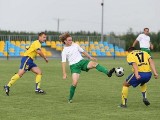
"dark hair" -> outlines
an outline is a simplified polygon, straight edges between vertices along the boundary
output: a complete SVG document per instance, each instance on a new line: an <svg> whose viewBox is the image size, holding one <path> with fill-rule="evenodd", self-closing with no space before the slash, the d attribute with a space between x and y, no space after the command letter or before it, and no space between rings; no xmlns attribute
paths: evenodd
<svg viewBox="0 0 160 120"><path fill-rule="evenodd" d="M39 36L46 35L46 33L45 32L41 32L37 35Z"/></svg>
<svg viewBox="0 0 160 120"><path fill-rule="evenodd" d="M62 42L63 42L64 45L66 43L64 41L69 37L70 37L72 36L68 33L63 33L63 34L59 36L59 40Z"/></svg>
<svg viewBox="0 0 160 120"><path fill-rule="evenodd" d="M144 32L146 29L149 30L149 28L144 28Z"/></svg>
<svg viewBox="0 0 160 120"><path fill-rule="evenodd" d="M127 51L130 52L136 49L134 48L136 47L129 47Z"/></svg>

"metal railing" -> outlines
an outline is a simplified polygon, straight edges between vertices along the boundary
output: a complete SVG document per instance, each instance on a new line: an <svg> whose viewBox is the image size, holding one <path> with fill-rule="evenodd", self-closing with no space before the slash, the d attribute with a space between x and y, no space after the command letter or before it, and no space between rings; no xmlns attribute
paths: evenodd
<svg viewBox="0 0 160 120"><path fill-rule="evenodd" d="M38 37L37 35L0 35L0 41L10 42L13 41L33 41L39 38ZM125 41L123 40L118 39L120 38L115 38L115 37L111 35L106 35L108 36L104 36L104 38L103 42L108 42L110 44L114 44L112 45L117 46L124 49L125 51ZM96 42L101 42L101 37L100 35L98 36L72 36L74 42L75 41L88 41L88 43L89 45L91 41L93 42L98 41ZM59 41L59 36L57 35L47 35L47 41Z"/></svg>

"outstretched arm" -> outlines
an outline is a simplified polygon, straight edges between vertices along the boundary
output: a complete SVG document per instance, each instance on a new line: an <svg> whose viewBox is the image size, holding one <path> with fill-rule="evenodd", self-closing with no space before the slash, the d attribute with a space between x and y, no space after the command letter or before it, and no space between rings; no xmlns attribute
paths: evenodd
<svg viewBox="0 0 160 120"><path fill-rule="evenodd" d="M135 40L133 43L132 47L136 47L135 46L138 42L138 40Z"/></svg>
<svg viewBox="0 0 160 120"><path fill-rule="evenodd" d="M41 50L42 49L38 49L37 51L36 49L37 54L39 54L43 59L44 57L44 59L48 64L48 60Z"/></svg>
<svg viewBox="0 0 160 120"><path fill-rule="evenodd" d="M86 57L92 60L98 60L96 58L92 57L86 52L84 52L86 51L82 52Z"/></svg>

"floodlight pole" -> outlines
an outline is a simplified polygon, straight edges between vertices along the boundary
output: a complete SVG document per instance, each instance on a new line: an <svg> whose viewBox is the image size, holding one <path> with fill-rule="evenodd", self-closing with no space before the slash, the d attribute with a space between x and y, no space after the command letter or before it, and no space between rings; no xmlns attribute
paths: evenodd
<svg viewBox="0 0 160 120"><path fill-rule="evenodd" d="M103 35L103 24L104 12L104 7L103 9L104 4L104 0L102 0L101 7L102 5L102 12L101 25L101 41L102 43L104 38Z"/></svg>
<svg viewBox="0 0 160 120"><path fill-rule="evenodd" d="M57 31L59 34L59 25L60 19L58 17L57 22Z"/></svg>
<svg viewBox="0 0 160 120"><path fill-rule="evenodd" d="M57 33L59 33L60 24L60 20L61 21L65 19L55 18L53 19L57 21Z"/></svg>

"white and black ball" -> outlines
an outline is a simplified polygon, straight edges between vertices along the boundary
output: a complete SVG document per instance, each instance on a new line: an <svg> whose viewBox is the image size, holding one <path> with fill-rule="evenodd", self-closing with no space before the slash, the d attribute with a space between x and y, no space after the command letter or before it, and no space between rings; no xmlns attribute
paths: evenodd
<svg viewBox="0 0 160 120"><path fill-rule="evenodd" d="M123 67L119 67L115 68L115 73L117 77L122 77L124 75L124 71Z"/></svg>

